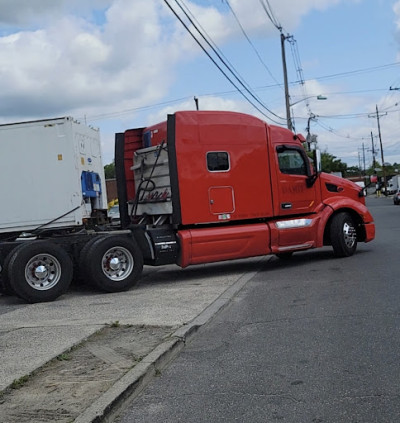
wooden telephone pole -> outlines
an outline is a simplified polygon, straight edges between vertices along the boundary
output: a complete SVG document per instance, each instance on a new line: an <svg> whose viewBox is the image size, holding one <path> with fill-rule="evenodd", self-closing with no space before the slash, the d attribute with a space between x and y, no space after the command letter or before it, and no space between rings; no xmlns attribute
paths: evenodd
<svg viewBox="0 0 400 423"><path fill-rule="evenodd" d="M382 168L384 187L384 191L386 195L387 189L386 172L384 159L384 155L382 141L380 125L380 116L384 116L384 115L388 114L386 113L380 115L378 110L378 106L376 104L376 113L374 114L369 115L369 117L376 117L377 121L378 131L378 135L380 144L381 156L382 164Z"/></svg>

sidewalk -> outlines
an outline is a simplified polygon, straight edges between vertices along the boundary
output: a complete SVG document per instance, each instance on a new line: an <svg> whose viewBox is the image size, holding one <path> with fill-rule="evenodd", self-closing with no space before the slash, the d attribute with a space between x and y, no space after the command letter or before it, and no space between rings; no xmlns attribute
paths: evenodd
<svg viewBox="0 0 400 423"><path fill-rule="evenodd" d="M174 266L147 270L141 285L136 289L125 293L111 294L100 294L83 290L71 292L53 303L22 305L17 299L0 297L2 307L4 302L10 310L0 314L0 347L2 364L0 370L0 414L4 423L45 422L100 422L117 412L125 397L137 394L182 348L186 340L226 304L257 272L267 258L257 258L225 263L204 265L182 270Z"/></svg>

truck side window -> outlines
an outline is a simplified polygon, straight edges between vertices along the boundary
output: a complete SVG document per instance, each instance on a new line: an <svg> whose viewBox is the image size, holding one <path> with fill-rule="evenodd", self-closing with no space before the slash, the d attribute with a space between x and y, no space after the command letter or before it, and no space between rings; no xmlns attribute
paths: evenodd
<svg viewBox="0 0 400 423"><path fill-rule="evenodd" d="M228 171L230 167L229 158L229 156L227 152L208 152L207 155L207 166L208 170L212 172L221 171Z"/></svg>
<svg viewBox="0 0 400 423"><path fill-rule="evenodd" d="M292 149L286 149L277 147L277 151L278 155L279 168L281 172L286 174L307 175L307 166L305 162L304 158L298 150Z"/></svg>

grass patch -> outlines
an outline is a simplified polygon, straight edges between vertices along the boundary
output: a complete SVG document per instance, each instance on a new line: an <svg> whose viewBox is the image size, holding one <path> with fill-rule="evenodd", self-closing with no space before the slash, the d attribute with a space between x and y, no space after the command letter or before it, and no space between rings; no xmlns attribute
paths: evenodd
<svg viewBox="0 0 400 423"><path fill-rule="evenodd" d="M59 361L68 361L72 359L71 355L67 353L63 353L58 356L55 358Z"/></svg>
<svg viewBox="0 0 400 423"><path fill-rule="evenodd" d="M23 387L29 379L29 377L30 376L26 375L20 378L13 381L11 385L11 388L14 389L19 389Z"/></svg>
<svg viewBox="0 0 400 423"><path fill-rule="evenodd" d="M110 325L111 328L119 328L121 326L119 321L114 321L116 322L112 322Z"/></svg>

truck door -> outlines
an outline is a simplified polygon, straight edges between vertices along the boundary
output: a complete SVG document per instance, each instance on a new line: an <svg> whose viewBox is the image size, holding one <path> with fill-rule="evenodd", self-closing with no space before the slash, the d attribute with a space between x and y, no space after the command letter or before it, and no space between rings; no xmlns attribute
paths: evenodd
<svg viewBox="0 0 400 423"><path fill-rule="evenodd" d="M276 147L277 169L276 199L275 204L275 215L291 215L306 214L314 211L318 203L317 198L316 184L307 184L311 171L310 161L304 150L300 147L288 145L280 145Z"/></svg>

